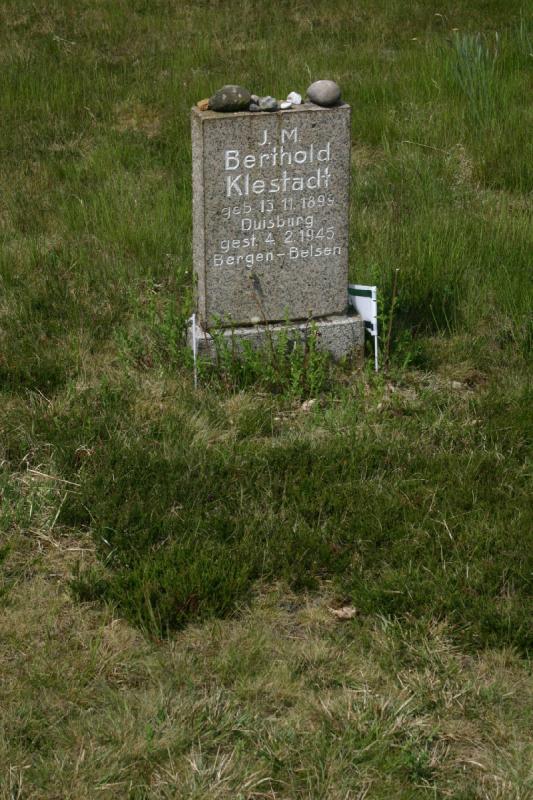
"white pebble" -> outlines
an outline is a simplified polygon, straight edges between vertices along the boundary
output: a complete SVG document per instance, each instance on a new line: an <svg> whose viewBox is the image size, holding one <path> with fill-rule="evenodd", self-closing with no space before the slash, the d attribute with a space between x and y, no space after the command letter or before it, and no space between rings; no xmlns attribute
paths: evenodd
<svg viewBox="0 0 533 800"><path fill-rule="evenodd" d="M301 95L294 91L288 94L287 98L287 102L288 102L293 105L298 105L302 103L302 99Z"/></svg>
<svg viewBox="0 0 533 800"><path fill-rule="evenodd" d="M283 101L279 103L279 108L283 110L291 108L292 104L290 101Z"/></svg>

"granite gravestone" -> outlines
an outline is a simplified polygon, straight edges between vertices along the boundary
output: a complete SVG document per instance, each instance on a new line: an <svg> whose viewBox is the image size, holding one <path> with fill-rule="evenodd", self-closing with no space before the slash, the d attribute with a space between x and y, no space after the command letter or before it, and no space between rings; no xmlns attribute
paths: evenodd
<svg viewBox="0 0 533 800"><path fill-rule="evenodd" d="M350 139L350 107L344 103L329 109L309 103L293 109L269 113L192 111L194 270L196 278L199 352L209 353L214 347L208 332L214 326L227 329L227 333L261 345L265 332L288 326L298 335L305 335L310 318L315 320L320 344L337 358L362 346L363 326L359 317L347 314Z"/></svg>

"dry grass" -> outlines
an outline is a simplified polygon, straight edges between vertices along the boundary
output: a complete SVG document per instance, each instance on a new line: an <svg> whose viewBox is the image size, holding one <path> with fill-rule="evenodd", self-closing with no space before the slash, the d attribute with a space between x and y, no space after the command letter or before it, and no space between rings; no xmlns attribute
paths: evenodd
<svg viewBox="0 0 533 800"><path fill-rule="evenodd" d="M317 596L294 595L281 585L258 591L252 605L232 619L193 626L167 641L149 641L109 609L74 602L64 585L74 557L92 558L90 544L62 537L60 530L42 536L18 533L28 541L15 543L17 579L0 620L1 651L0 794L1 800L71 798L262 798L274 800L421 797L524 800L533 792L533 749L530 737L533 702L533 683L526 664L509 651L489 651L473 656L454 646L444 623L406 627L375 616L341 622L329 611L334 599L326 584Z"/></svg>

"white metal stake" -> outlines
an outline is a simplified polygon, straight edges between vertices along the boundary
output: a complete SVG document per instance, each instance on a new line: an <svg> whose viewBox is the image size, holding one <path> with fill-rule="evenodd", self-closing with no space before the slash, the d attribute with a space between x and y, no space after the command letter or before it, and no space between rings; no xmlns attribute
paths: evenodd
<svg viewBox="0 0 533 800"><path fill-rule="evenodd" d="M378 356L378 316L377 293L377 287L355 284L349 284L348 289L348 298L350 303L360 315L365 324L366 329L372 336L374 340L374 364L376 373L379 369Z"/></svg>
<svg viewBox="0 0 533 800"><path fill-rule="evenodd" d="M192 315L192 328L193 350L193 358L194 380L194 385L195 391L198 387L198 383L197 360L197 348L196 325L196 315L194 312Z"/></svg>

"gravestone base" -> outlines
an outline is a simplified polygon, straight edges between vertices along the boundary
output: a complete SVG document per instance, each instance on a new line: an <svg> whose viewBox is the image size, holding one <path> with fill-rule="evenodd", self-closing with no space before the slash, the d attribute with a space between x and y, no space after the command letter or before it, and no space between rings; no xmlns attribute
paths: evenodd
<svg viewBox="0 0 533 800"><path fill-rule="evenodd" d="M364 343L364 324L362 318L356 314L331 316L304 322L274 323L221 329L220 332L228 346L242 352L242 343L247 342L256 350L270 347L272 342L273 346L281 332L286 332L289 341L304 341L315 329L317 336L317 345L320 350L329 353L336 362L347 356L362 363ZM196 324L196 341L198 357L215 361L217 356L215 341L209 332ZM191 324L188 330L188 345L193 348L193 334Z"/></svg>

